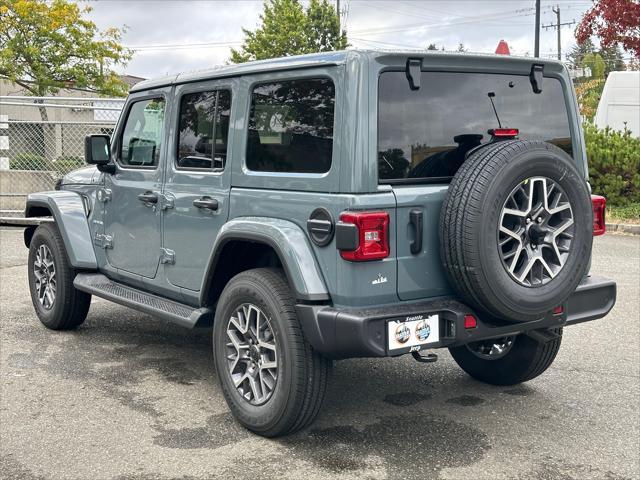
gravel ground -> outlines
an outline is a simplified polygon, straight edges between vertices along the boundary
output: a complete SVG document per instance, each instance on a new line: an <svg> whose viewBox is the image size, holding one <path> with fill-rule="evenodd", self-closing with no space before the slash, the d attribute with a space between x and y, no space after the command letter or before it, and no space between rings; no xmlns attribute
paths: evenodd
<svg viewBox="0 0 640 480"><path fill-rule="evenodd" d="M606 319L566 328L563 346L553 366L543 376L518 387L491 387L471 380L455 364L446 351L440 351L439 362L422 365L407 357L380 360L362 359L337 362L322 413L310 429L285 439L269 440L248 433L233 421L215 379L209 330L188 331L134 311L100 300L94 300L86 323L74 332L53 332L41 327L33 311L27 287L26 256L21 230L1 230L0 235L0 479L96 479L315 478L470 479L640 479L640 348L640 236L609 235L595 239L593 271L618 281L618 304Z"/></svg>

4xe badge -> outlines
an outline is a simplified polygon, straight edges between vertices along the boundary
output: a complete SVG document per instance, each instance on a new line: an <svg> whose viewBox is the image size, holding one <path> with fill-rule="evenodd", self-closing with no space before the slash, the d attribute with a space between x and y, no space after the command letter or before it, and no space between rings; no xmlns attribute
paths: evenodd
<svg viewBox="0 0 640 480"><path fill-rule="evenodd" d="M402 344L406 343L409 339L411 335L411 331L407 325L403 323L399 325L398 325L395 332L395 337L397 342Z"/></svg>
<svg viewBox="0 0 640 480"><path fill-rule="evenodd" d="M373 285L377 285L385 283L387 283L388 280L387 277L386 277L379 273L376 279L375 279L370 283Z"/></svg>

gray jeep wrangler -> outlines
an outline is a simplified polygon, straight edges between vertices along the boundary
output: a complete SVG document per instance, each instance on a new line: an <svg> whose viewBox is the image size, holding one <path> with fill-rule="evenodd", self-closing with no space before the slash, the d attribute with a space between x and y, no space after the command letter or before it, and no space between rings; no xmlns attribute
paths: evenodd
<svg viewBox="0 0 640 480"><path fill-rule="evenodd" d="M604 198L590 196L585 149L576 99L568 73L560 62L497 56L347 51L262 61L146 81L133 87L113 136L88 136L85 144L87 167L67 175L54 191L29 195L25 217L50 217L25 229L31 296L38 317L48 329L73 329L85 321L92 294L188 327L213 326L214 363L224 396L238 421L259 435L276 436L302 429L318 415L333 360L352 357L391 357L410 353L419 363L437 360L431 349L447 348L461 368L477 380L497 385L517 384L538 376L551 365L560 347L563 327L605 316L615 304L616 283L588 275L593 235L604 233Z"/></svg>

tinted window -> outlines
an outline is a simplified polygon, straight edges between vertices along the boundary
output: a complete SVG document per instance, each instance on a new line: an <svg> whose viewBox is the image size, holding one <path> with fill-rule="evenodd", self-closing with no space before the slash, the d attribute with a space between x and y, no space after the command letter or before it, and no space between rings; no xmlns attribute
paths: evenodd
<svg viewBox="0 0 640 480"><path fill-rule="evenodd" d="M275 172L319 173L327 172L331 165L334 116L335 90L332 81L328 79L306 79L264 84L255 87L253 91L249 124L246 166L251 170Z"/></svg>
<svg viewBox="0 0 640 480"><path fill-rule="evenodd" d="M380 180L444 177L453 176L464 160L466 153L474 147L490 140L489 130L499 127L488 93L494 94L493 100L503 128L519 128L520 138L539 139L555 144L571 155L572 151L568 117L561 85L557 79L544 78L543 91L539 95L533 92L528 76L439 72L422 72L421 89L411 91L404 72L386 72L381 75L379 83L378 162Z"/></svg>
<svg viewBox="0 0 640 480"><path fill-rule="evenodd" d="M159 163L163 134L163 124L165 109L165 101L161 98L143 100L133 103L130 109L122 135L121 144L120 161L123 165L133 167L156 167Z"/></svg>
<svg viewBox="0 0 640 480"><path fill-rule="evenodd" d="M203 92L184 95L181 100L180 107L177 167L184 168L214 169L219 170L223 169L226 162L228 133L231 103L231 92L224 90L219 91Z"/></svg>

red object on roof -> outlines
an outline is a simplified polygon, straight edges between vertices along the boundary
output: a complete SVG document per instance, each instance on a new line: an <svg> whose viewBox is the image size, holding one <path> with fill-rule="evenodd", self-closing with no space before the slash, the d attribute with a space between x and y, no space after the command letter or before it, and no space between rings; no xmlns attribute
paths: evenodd
<svg viewBox="0 0 640 480"><path fill-rule="evenodd" d="M495 53L501 55L510 55L510 51L507 42L503 40L500 40L496 49Z"/></svg>

